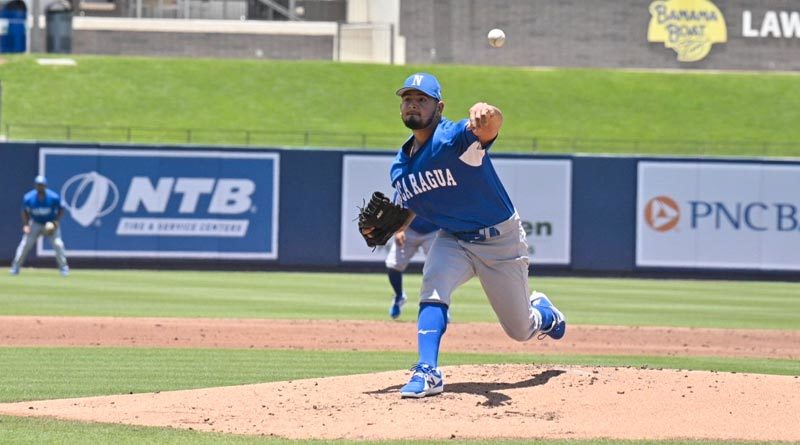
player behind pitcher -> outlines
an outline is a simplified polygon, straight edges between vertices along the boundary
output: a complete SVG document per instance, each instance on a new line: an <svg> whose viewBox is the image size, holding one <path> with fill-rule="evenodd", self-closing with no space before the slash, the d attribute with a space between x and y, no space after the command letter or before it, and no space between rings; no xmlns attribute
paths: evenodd
<svg viewBox="0 0 800 445"><path fill-rule="evenodd" d="M401 310L408 297L403 290L403 274L411 259L421 247L426 257L438 229L439 228L421 218L415 218L407 228L394 233L394 241L386 258L385 263L389 280L394 292L389 314L392 319L396 319L401 315Z"/></svg>

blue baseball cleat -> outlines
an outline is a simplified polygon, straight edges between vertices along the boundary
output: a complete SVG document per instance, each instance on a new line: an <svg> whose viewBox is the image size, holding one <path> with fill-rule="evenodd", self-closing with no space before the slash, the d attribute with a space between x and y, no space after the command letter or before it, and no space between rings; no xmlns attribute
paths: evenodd
<svg viewBox="0 0 800 445"><path fill-rule="evenodd" d="M9 271L10 274L13 275L17 275L21 272L20 271L19 267L11 267Z"/></svg>
<svg viewBox="0 0 800 445"><path fill-rule="evenodd" d="M434 368L427 364L419 363L410 369L414 372L409 382L399 390L402 398L419 398L442 393L444 388L443 375L438 368Z"/></svg>
<svg viewBox="0 0 800 445"><path fill-rule="evenodd" d="M540 330L540 334L539 339L541 339L546 335L556 340L563 338L566 330L566 323L564 315L561 313L543 293L534 291L531 296L531 306L540 313L544 311L550 311L552 315L553 320L551 325L545 328L544 325Z"/></svg>
<svg viewBox="0 0 800 445"><path fill-rule="evenodd" d="M399 296L395 296L393 300L392 306L390 307L389 314L392 319L396 319L400 316L402 307L405 303L407 299L406 294L404 293Z"/></svg>
<svg viewBox="0 0 800 445"><path fill-rule="evenodd" d="M69 267L65 266L59 269L60 274L65 277L69 275Z"/></svg>

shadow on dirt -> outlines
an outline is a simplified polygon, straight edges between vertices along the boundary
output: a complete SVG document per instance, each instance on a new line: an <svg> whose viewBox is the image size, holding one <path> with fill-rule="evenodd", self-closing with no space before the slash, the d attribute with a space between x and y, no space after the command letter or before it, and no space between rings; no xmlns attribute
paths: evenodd
<svg viewBox="0 0 800 445"><path fill-rule="evenodd" d="M469 394L482 396L486 397L486 401L480 403L482 406L491 407L501 406L510 402L511 397L498 391L532 387L548 384L549 380L567 372L563 370L548 370L535 375L531 378L515 383L464 382L451 384L447 384L447 376L445 376L445 394L450 393ZM402 385L394 385L380 390L365 392L365 394L389 394L398 392Z"/></svg>

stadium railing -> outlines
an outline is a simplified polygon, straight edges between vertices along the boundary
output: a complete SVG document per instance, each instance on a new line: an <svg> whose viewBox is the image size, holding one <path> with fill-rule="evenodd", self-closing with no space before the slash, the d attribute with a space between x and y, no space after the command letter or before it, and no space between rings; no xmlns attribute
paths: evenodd
<svg viewBox="0 0 800 445"><path fill-rule="evenodd" d="M277 131L242 129L178 128L157 128L122 126L101 126L4 123L3 128L5 141L50 141L126 143L191 144L250 146L301 147L364 149L393 149L399 146L408 135L404 130L394 133L373 133L333 132L312 130L298 131ZM596 153L662 155L788 156L795 157L800 156L800 142L748 141L613 139L574 137L552 137L504 135L495 146L497 151L528 153Z"/></svg>

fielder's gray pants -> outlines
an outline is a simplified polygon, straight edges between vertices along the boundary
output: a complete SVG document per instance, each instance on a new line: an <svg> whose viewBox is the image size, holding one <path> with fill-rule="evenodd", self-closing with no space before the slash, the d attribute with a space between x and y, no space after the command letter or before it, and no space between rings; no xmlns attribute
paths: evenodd
<svg viewBox="0 0 800 445"><path fill-rule="evenodd" d="M396 239L392 237L390 250L385 261L386 268L404 272L412 258L421 247L426 257L430 250L432 243L436 236L436 230L426 234L421 234L409 228L405 231L406 237L405 244L401 247L397 245Z"/></svg>
<svg viewBox="0 0 800 445"><path fill-rule="evenodd" d="M452 293L461 285L477 275L493 309L497 316L504 331L512 338L519 341L530 340L540 327L541 321L536 312L531 310L528 277L529 256L526 235L516 214L512 218L492 227L500 234L481 241L464 241L443 230L439 231L426 260L423 270L423 281L419 300L424 303L442 303L450 306Z"/></svg>
<svg viewBox="0 0 800 445"><path fill-rule="evenodd" d="M30 228L30 233L23 235L22 240L18 246L11 268L18 268L24 263L30 251L36 243L39 236L44 236L44 225L36 222L32 222ZM67 260L65 252L64 244L61 238L60 227L57 226L53 234L49 236L52 245L55 252L56 258L59 268L63 268L67 266Z"/></svg>

